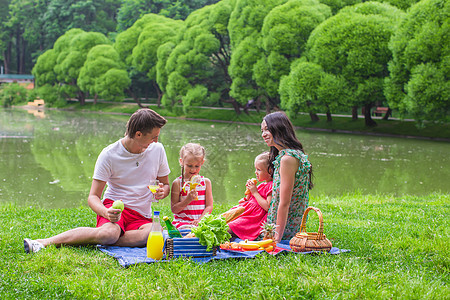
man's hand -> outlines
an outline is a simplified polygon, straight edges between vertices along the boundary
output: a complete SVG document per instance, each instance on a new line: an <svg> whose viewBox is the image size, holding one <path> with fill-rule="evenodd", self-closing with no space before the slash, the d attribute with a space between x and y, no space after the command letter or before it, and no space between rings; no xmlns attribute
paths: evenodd
<svg viewBox="0 0 450 300"><path fill-rule="evenodd" d="M156 200L160 200L164 198L165 194L164 196L164 187L163 189L164 184L163 183L159 183L159 187L158 188L154 194L154 196Z"/></svg>
<svg viewBox="0 0 450 300"><path fill-rule="evenodd" d="M109 207L108 209L107 207L106 216L107 214L106 218L112 222L117 222L119 221L121 217L121 212L123 212L119 209L115 209L111 207Z"/></svg>

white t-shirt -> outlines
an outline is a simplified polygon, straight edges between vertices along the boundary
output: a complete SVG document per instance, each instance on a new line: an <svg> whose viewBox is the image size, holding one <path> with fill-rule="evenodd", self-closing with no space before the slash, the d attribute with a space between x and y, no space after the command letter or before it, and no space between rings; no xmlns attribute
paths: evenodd
<svg viewBox="0 0 450 300"><path fill-rule="evenodd" d="M107 182L107 187L102 201L107 198L113 200L123 200L125 206L136 211L145 217L152 218L151 202L156 201L152 193L148 188L149 182L157 177L167 176L170 172L169 166L164 148L161 143L153 143L143 152L139 154L134 154L127 151L120 140L103 149L98 158L95 167L93 178L99 180Z"/></svg>

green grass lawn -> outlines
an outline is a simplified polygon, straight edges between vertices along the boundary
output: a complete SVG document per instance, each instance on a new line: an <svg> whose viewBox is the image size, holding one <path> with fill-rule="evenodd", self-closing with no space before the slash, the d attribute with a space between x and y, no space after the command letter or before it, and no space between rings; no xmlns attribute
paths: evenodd
<svg viewBox="0 0 450 300"><path fill-rule="evenodd" d="M350 117L342 117L334 116L332 122L327 122L325 116L321 116L319 122L311 122L309 115L305 114L298 114L295 118L291 118L294 125L303 128L320 129L343 132L347 131L365 134L378 134L400 136L410 136L450 140L450 123L442 124L429 123L423 128L417 128L416 123L411 121L387 120L388 121L377 119L376 121L378 125L374 127L366 127L364 119L360 118L354 122ZM203 108L192 108L185 114L180 107L169 110L152 105L150 107L162 115L168 117L190 118L197 119L227 121L242 122L259 124L264 116L266 111L257 112L252 110L249 114L242 113L238 116L234 110L213 109ZM131 114L139 107L134 103L99 103L95 105L92 103L87 103L82 108L77 102L73 102L64 107L67 109L90 111L100 111L110 113L124 113Z"/></svg>
<svg viewBox="0 0 450 300"><path fill-rule="evenodd" d="M1 221L0 298L5 299L182 299L411 299L449 299L449 231L450 195L434 194L422 197L394 197L387 195L363 195L355 194L333 198L323 197L310 199L310 205L318 207L323 211L325 233L337 248L351 249L351 252L338 255L304 255L291 253L275 257L264 254L254 259L242 260L223 260L200 264L187 260L179 259L166 263L142 264L123 269L116 260L91 247L49 247L36 254L25 254L23 248L23 237L36 238L55 234L77 226L94 226L94 213L88 208L43 210L38 208L4 204L0 205ZM318 231L318 216L311 210L307 226L308 231ZM169 206L166 202L155 206L165 214L169 214ZM228 208L217 204L214 209L215 213L223 212Z"/></svg>

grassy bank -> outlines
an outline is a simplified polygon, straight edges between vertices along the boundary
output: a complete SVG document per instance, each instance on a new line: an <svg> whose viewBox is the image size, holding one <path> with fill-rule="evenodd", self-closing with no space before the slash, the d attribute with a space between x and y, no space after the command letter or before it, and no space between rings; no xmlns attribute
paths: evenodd
<svg viewBox="0 0 450 300"><path fill-rule="evenodd" d="M312 198L309 205L321 208L324 216L326 234L337 248L351 249L350 253L333 256L329 255L309 255L289 254L277 257L262 255L255 259L243 260L224 260L201 264L179 259L168 263L140 264L124 270L115 260L92 247L50 247L36 254L28 255L23 252L23 237L36 238L54 234L78 226L90 226L94 224L94 214L87 208L51 210L3 204L0 208L2 219L1 224L0 299L160 299L180 298L189 299L243 299L247 298L270 299L400 299L444 299L450 294L449 281L449 235L450 195L433 194L425 197L393 197L386 195L365 196L356 194L335 198ZM317 231L318 216L311 212L308 222L308 231ZM165 203L156 205L164 214L169 214L169 206ZM217 205L213 212L218 213L224 211L226 207Z"/></svg>
<svg viewBox="0 0 450 300"><path fill-rule="evenodd" d="M319 122L311 122L309 115L305 114L300 114L292 120L295 126L306 129L315 130L322 130L349 133L385 135L390 135L404 137L419 137L423 138L450 141L450 124L433 124L429 123L425 128L418 129L415 122L395 120L386 120L376 119L378 125L374 127L366 127L363 117L353 121L350 117L334 116L332 122L327 122L325 116L321 116ZM250 111L249 114L242 113L238 116L233 109L224 109L198 108L189 110L188 113L184 113L181 108L170 110L159 108L155 105L151 105L150 107L164 116L171 117L188 118L206 120L212 120L242 122L259 124L262 118L265 114L265 111ZM68 109L90 111L100 111L108 113L132 113L139 107L134 103L99 103L95 105L92 103L88 103L82 107L76 101L68 104L63 108Z"/></svg>

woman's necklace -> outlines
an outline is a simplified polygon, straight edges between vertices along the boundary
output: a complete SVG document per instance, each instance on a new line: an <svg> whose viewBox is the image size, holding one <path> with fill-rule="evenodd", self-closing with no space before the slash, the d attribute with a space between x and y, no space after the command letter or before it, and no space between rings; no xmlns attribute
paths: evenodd
<svg viewBox="0 0 450 300"><path fill-rule="evenodd" d="M136 155L133 155L134 158L136 162L136 167L140 166L139 165L139 160L142 158L143 152L140 152L138 156L134 157ZM125 142L124 140L123 145L128 152L132 154L135 154L131 152L128 148L126 144L126 140Z"/></svg>

